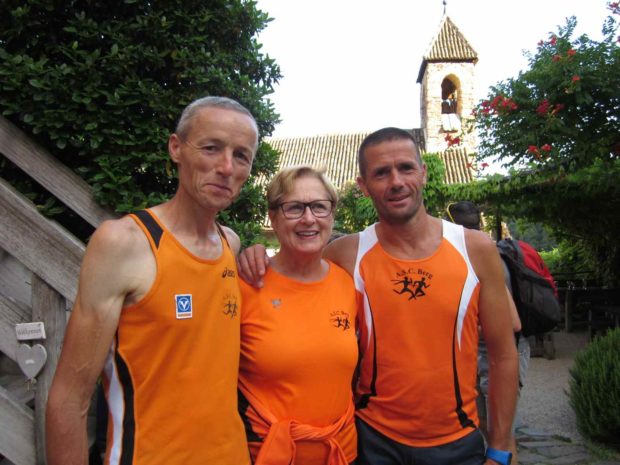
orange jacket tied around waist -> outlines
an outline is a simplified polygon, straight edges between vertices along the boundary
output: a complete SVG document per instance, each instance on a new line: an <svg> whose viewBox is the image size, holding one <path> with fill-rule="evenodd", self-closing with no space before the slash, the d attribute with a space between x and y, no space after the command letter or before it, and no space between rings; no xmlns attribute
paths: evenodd
<svg viewBox="0 0 620 465"><path fill-rule="evenodd" d="M252 393L240 386L240 389L251 405L247 412L248 417L255 432L265 439L256 460L254 465L285 465L294 464L296 450L295 441L314 441L325 442L329 447L329 458L326 465L348 465L347 459L336 438L337 433L354 421L354 407L352 401L345 413L336 421L328 426L318 427L306 424L302 424L290 419L278 421L276 417L264 407Z"/></svg>

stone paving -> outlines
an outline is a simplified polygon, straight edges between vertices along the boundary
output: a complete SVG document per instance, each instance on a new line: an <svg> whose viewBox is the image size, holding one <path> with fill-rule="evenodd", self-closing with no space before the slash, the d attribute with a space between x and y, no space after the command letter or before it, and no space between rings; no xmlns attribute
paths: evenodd
<svg viewBox="0 0 620 465"><path fill-rule="evenodd" d="M620 454L616 459L610 460L603 460L596 458L580 440L573 440L560 436L549 433L542 432L526 427L522 427L517 429L516 433L518 445L518 459L519 465L620 465Z"/></svg>

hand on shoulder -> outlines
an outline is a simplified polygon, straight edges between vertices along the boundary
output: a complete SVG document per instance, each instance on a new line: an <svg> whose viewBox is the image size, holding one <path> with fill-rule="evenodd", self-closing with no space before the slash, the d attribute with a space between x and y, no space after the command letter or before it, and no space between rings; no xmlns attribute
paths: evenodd
<svg viewBox="0 0 620 465"><path fill-rule="evenodd" d="M260 288L264 286L263 278L270 263L269 257L267 255L265 246L262 244L255 244L243 250L237 255L237 265L240 277L253 287Z"/></svg>

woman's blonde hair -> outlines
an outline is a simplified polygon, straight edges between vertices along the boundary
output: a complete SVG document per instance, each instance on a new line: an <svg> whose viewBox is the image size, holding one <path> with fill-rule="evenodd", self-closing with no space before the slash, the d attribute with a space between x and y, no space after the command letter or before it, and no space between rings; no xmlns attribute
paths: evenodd
<svg viewBox="0 0 620 465"><path fill-rule="evenodd" d="M338 201L338 195L334 186L324 174L324 169L318 169L305 165L281 169L274 177L267 188L267 193L268 209L273 210L278 208L283 197L292 191L295 181L300 178L309 177L317 179L322 183L326 190L329 198L334 204L334 209Z"/></svg>

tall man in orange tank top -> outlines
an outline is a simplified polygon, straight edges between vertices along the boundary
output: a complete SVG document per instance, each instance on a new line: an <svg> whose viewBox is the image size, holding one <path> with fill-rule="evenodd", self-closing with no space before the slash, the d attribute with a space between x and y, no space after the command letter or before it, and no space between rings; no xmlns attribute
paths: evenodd
<svg viewBox="0 0 620 465"><path fill-rule="evenodd" d="M415 140L409 132L395 128L385 128L368 135L359 149L359 185L364 194L372 199L380 221L359 233L341 237L328 246L324 255L348 271L364 301L364 311L358 321L358 329L361 359L359 377L356 388L358 440L358 465L398 465L408 463L427 465L481 465L510 464L511 455L508 451L517 390L517 355L511 335L509 304L499 256L491 239L480 231L467 230L429 215L424 208L423 195L427 172ZM488 449L479 431L475 400L478 324L489 347L490 373L490 409ZM240 271L258 286L268 260L260 247L254 246L239 257Z"/></svg>
<svg viewBox="0 0 620 465"><path fill-rule="evenodd" d="M168 142L169 155L178 168L179 186L171 200L147 210L103 223L91 238L82 265L78 290L47 407L47 457L49 465L84 465L88 464L87 413L96 382L101 374L109 410L106 464L157 465L250 464L243 424L237 412L237 378L239 359L239 313L240 297L234 256L240 247L240 240L234 231L216 224L216 215L231 204L248 178L258 143L258 127L252 114L236 101L222 97L204 97L187 106Z"/></svg>

